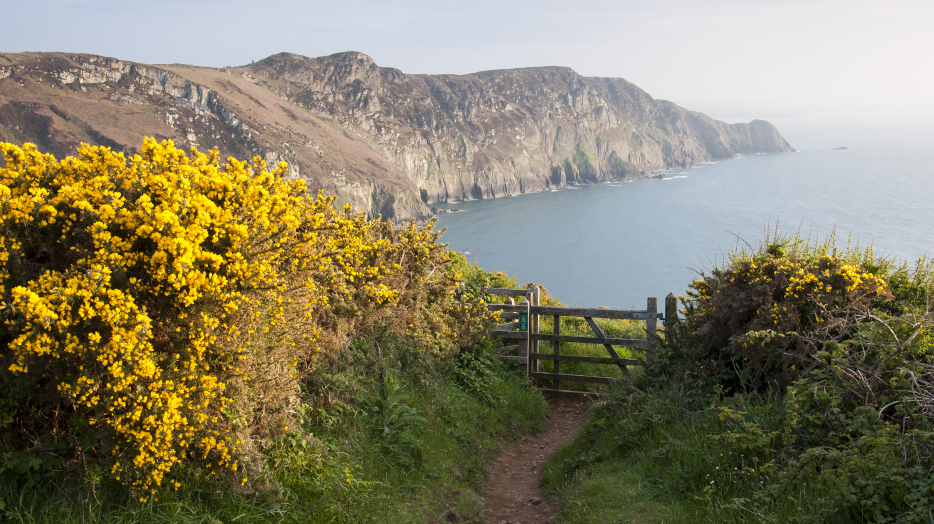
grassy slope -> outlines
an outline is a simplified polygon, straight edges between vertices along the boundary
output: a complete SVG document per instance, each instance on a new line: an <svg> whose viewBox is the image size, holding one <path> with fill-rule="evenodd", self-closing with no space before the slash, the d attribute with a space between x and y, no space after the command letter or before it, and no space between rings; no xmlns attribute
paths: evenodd
<svg viewBox="0 0 934 524"><path fill-rule="evenodd" d="M127 503L125 493L111 486L95 485L89 476L80 481L60 478L37 489L10 485L0 488L0 500L6 516L14 522L70 523L75 522L326 522L423 523L431 517L441 519L451 511L461 519L475 520L479 510L479 491L487 463L506 442L541 426L548 406L539 392L529 389L522 378L500 369L501 377L494 385L494 402L482 402L442 376L428 377L419 384L407 384L408 404L429 420L424 426L424 462L421 467L400 465L399 461L380 452L375 436L360 413L354 413L353 408L318 410L294 441L285 439L269 453L276 478L282 485L282 497L237 494L210 478L191 479L184 491L161 493L159 501L143 505Z"/></svg>
<svg viewBox="0 0 934 524"><path fill-rule="evenodd" d="M735 443L712 437L730 432L731 420L722 420L715 400L687 394L672 388L643 395L633 394L620 388L600 402L576 442L553 456L546 467L546 482L562 502L566 523L687 522L761 522L760 517L728 505L734 497L749 496L753 485L766 480L759 468L770 458L768 453L751 453ZM744 397L734 397L728 401L733 409L746 413L747 420L765 429L780 432L783 419L782 406L775 400L754 400ZM786 509L797 511L796 502Z"/></svg>
<svg viewBox="0 0 934 524"><path fill-rule="evenodd" d="M911 440L891 440L895 432L864 427L864 436L839 449L818 449L811 459L799 458L783 443L788 431L787 403L776 396L732 395L688 393L679 386L662 386L644 393L631 387L619 387L597 403L578 440L552 456L546 467L545 482L563 506L562 524L628 523L887 522L914 522L934 524L934 511L923 497L931 475L925 480L901 466L903 452L911 450ZM814 469L794 467L816 459ZM880 513L878 496L888 509ZM918 496L911 500L909 490Z"/></svg>

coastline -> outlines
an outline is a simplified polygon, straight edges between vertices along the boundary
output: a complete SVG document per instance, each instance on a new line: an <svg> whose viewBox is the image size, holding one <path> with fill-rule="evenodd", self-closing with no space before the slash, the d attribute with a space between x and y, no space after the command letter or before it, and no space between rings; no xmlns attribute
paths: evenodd
<svg viewBox="0 0 934 524"><path fill-rule="evenodd" d="M706 165L715 165L725 161L735 160L749 154L762 155L775 155L799 152L793 148L791 152L769 152L743 153L737 154L730 157L714 159L709 161L695 163L684 167L673 167L640 173L636 176L627 176L622 178L595 182L585 182L558 184L547 183L542 189L534 191L522 191L518 193L506 193L502 195L488 198L465 198L458 200L432 202L426 203L433 217L453 213L464 212L460 209L446 207L469 202L487 201L520 196L577 189L583 187L590 187L609 184L618 184L644 180L666 180L685 177L674 175L681 174L686 174L688 169L696 169Z"/></svg>

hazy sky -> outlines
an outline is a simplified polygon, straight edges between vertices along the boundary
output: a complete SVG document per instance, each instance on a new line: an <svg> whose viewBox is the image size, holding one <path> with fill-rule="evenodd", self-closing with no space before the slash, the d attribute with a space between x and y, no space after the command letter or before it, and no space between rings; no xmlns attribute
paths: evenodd
<svg viewBox="0 0 934 524"><path fill-rule="evenodd" d="M0 52L41 51L87 52L147 63L185 63L208 66L240 65L284 50L313 57L354 49L371 55L379 65L398 68L407 73L467 73L491 69L551 65L569 66L586 76L625 77L658 98L668 99L695 110L774 112L934 112L934 1L790 0L762 2L725 0L706 2L679 0L665 2L588 0L564 1L545 0L399 1L356 0L326 1L165 0L145 2L120 0L1 0Z"/></svg>

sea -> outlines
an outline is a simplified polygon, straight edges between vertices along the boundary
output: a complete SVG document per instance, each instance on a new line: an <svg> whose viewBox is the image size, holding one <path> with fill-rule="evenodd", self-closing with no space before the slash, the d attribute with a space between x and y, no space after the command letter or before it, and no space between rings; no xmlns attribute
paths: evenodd
<svg viewBox="0 0 934 524"><path fill-rule="evenodd" d="M857 243L893 260L913 264L920 257L934 254L934 118L912 115L805 115L770 119L797 152L780 154L752 154L664 173L670 178L563 187L549 191L496 199L453 202L438 207L460 211L439 215L436 227L445 230L442 241L489 271L503 270L523 283L535 282L569 305L644 309L648 297L658 297L660 307L667 293L684 294L692 280L722 265L731 249L760 244L766 231L794 233L816 240L834 235L840 248Z"/></svg>

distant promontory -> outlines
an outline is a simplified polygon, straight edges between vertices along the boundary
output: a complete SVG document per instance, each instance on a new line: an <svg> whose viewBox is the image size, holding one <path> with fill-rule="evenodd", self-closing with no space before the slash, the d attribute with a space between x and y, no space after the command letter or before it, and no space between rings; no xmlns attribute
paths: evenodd
<svg viewBox="0 0 934 524"><path fill-rule="evenodd" d="M183 65L145 65L94 55L59 53L0 54L0 141L31 142L59 157L72 153L79 142L102 145L132 153L146 135L172 139L180 146L218 149L223 157L248 158L258 154L269 163L288 162L291 176L305 178L312 189L321 188L360 209L395 219L430 217L429 203L499 197L566 185L638 178L666 169L684 167L746 153L773 153L794 151L777 129L765 120L754 120L747 124L728 124L653 97L624 79L584 77L566 67L543 67L489 71L466 75L412 75L378 65L365 53L347 52L316 59L283 52L251 65L220 69Z"/></svg>

